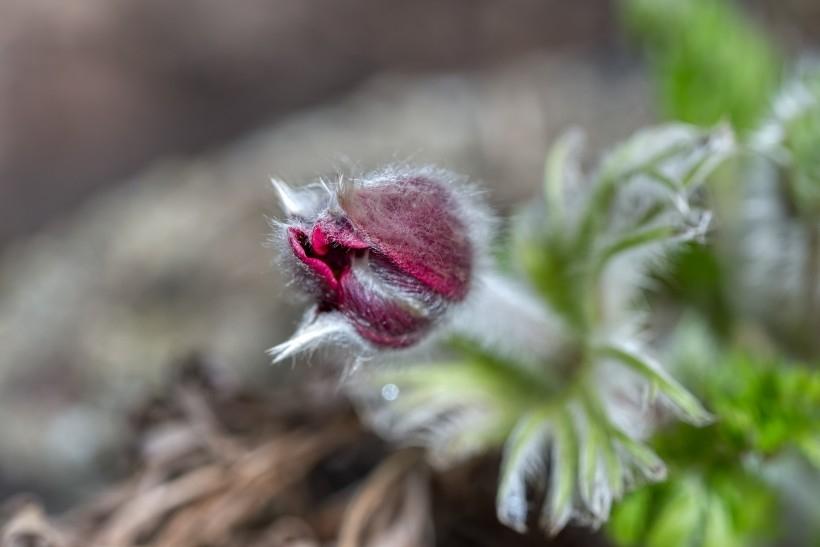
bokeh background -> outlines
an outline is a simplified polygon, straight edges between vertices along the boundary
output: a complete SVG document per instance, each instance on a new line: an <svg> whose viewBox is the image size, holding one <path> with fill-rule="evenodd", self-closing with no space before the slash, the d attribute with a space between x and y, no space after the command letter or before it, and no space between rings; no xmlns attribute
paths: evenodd
<svg viewBox="0 0 820 547"><path fill-rule="evenodd" d="M273 175L296 184L338 172L362 171L394 161L432 162L467 174L489 187L494 206L503 213L538 192L547 144L571 124L585 128L592 150L599 150L657 118L640 53L622 33L615 4L601 0L423 0L403 2L369 0L121 1L0 0L0 498L21 490L36 492L55 510L93 493L117 470L105 455L124 440L128 410L167 381L170 365L196 353L239 381L261 385L292 381L290 367L272 368L264 351L290 334L301 308L272 263L266 217L277 213L267 179ZM820 5L812 0L761 0L743 4L754 19L771 32L785 52L812 51L820 37Z"/></svg>

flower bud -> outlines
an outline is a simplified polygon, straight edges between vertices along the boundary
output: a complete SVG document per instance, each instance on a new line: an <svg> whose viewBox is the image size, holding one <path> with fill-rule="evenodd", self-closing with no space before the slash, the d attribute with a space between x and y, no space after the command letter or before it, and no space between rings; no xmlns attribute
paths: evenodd
<svg viewBox="0 0 820 547"><path fill-rule="evenodd" d="M406 348L422 340L445 315L451 306L465 300L471 288L481 247L486 245L488 218L481 203L457 177L445 171L428 168L390 168L353 180L342 179L334 184L315 184L296 191L275 180L274 184L288 219L281 227L281 238L286 243L283 255L292 265L297 283L315 299L315 305L302 327L291 340L271 350L277 361L329 335L347 335L372 347L390 349Z"/></svg>

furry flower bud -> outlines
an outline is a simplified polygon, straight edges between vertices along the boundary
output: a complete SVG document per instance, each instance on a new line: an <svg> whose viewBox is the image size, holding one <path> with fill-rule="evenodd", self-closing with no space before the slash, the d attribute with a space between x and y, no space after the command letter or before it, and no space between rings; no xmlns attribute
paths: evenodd
<svg viewBox="0 0 820 547"><path fill-rule="evenodd" d="M355 180L342 179L334 184L316 184L296 191L277 181L273 181L288 218L280 233L285 243L284 256L292 264L296 280L316 301L299 331L289 341L271 350L277 360L314 344L324 337L346 335L371 347L391 349L405 348L422 340L443 317L451 306L465 300L470 290L479 257L478 249L486 243L486 217L483 206L461 181L451 173L436 169L389 168Z"/></svg>

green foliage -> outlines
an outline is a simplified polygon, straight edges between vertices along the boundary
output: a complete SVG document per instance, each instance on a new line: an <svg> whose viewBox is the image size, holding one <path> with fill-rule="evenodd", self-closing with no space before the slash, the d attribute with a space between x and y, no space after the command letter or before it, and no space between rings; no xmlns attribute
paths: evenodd
<svg viewBox="0 0 820 547"><path fill-rule="evenodd" d="M727 118L740 133L754 128L766 110L779 81L781 69L780 56L765 34L729 0L624 0L624 18L629 29L645 44L663 112L667 118L708 126Z"/></svg>
<svg viewBox="0 0 820 547"><path fill-rule="evenodd" d="M553 146L545 163L544 202L519 218L504 266L527 280L545 310L561 324L561 342L549 353L522 360L466 333L449 361L375 374L376 387L391 382L402 396L374 413L383 431L424 444L442 462L500 446L504 450L497 501L499 520L523 531L533 505L541 508L538 524L552 535L571 521L595 527L610 519L606 530L619 544L655 547L738 546L762 544L778 530L780 492L763 474L771 461L794 452L820 468L820 373L776 354L766 319L750 325L743 302L762 297L776 279L749 282L749 265L769 268L768 257L748 256L740 249L762 233L767 244L795 231L793 225L781 222L782 210L798 219L808 247L795 263L771 264L777 272L803 271L806 320L799 330L813 337L812 313L820 309L820 286L811 260L820 258L820 245L809 236L820 232L820 70L804 70L775 96L781 72L781 56L754 23L729 0L624 0L624 19L645 45L665 116L696 125L673 124L640 132L609 153L591 175L581 172L581 133L570 131ZM650 354L641 333L649 317L639 304L646 296L647 280L655 289L652 302L666 309L697 309L702 333L694 337L680 324L670 337L679 341L668 356L682 385ZM743 174L766 158L779 166L778 192L754 194ZM721 217L717 244L702 245L710 216L702 207L706 199ZM765 204L778 220L760 216L760 195L783 197L783 202ZM730 155L736 160L719 171L707 194L698 189ZM703 130L727 119L733 129ZM740 133L742 154L735 155L734 133ZM671 413L681 421L673 424L657 418ZM738 293L739 289L759 286L758 294ZM750 343L742 337L747 329L757 333ZM708 348L692 359L692 348ZM782 256L792 257L793 240ZM753 254L767 249L752 245Z"/></svg>
<svg viewBox="0 0 820 547"><path fill-rule="evenodd" d="M790 446L798 449L820 468L820 461L817 457L820 446L820 372L812 368L796 365L774 357L766 359L743 353L733 353L721 359L719 367L689 366L698 372L689 376L700 378L696 385L719 418L720 446L736 455L753 454L765 458L775 456Z"/></svg>
<svg viewBox="0 0 820 547"><path fill-rule="evenodd" d="M777 363L772 366L764 366L749 359L740 357L741 363L726 368L733 373L725 373L710 386L716 410L724 417L724 426L730 434L764 456L774 455L790 443L795 443L809 455L816 456L820 441L820 375L807 368L793 368Z"/></svg>
<svg viewBox="0 0 820 547"><path fill-rule="evenodd" d="M664 253L703 236L710 216L695 205L699 184L735 149L732 134L724 126L708 132L688 125L672 124L639 132L606 156L596 172L586 176L580 169L580 134L572 131L557 142L546 161L545 202L522 217L514 232L510 265L517 268L542 298L529 301L561 324L558 333L542 333L561 339L546 354L517 356L501 352L469 333L454 346L454 359L380 371L371 376L374 387L389 385L402 395L387 403L379 400L370 413L371 421L384 433L427 446L435 461L450 462L475 452L504 446L497 502L499 520L521 531L528 521L531 491L541 497L539 525L550 534L558 533L570 520L596 527L607 521L612 503L641 483L658 481L666 476L666 466L650 447L641 442L637 429L651 423L654 404L670 410L682 421L700 427L712 419L700 403L649 354L640 336L626 326L641 314L633 304L650 269ZM496 289L490 282L484 290Z"/></svg>
<svg viewBox="0 0 820 547"><path fill-rule="evenodd" d="M498 495L499 519L516 529L524 530L528 512L527 488L530 482L538 482L543 475L549 477L539 524L549 533L558 533L571 518L597 526L608 516L610 503L638 482L658 480L665 475L665 466L652 450L634 439L608 418L596 385L587 379L580 379L559 390L542 375L526 371L522 366L476 348L474 343L464 342L462 359L382 372L371 377L377 387L389 383L398 386L402 394L391 405L371 414L371 419L396 438L418 440L429 448L434 461L446 462L504 444L504 453ZM663 385L659 392L682 393L690 407L681 410L682 415L693 413L692 422L709 418L701 406L678 386ZM547 476L548 460L552 469Z"/></svg>
<svg viewBox="0 0 820 547"><path fill-rule="evenodd" d="M645 275L646 263L658 255L640 251L664 249L701 237L708 224L708 214L689 204L693 189L698 187L705 177L734 150L731 135L724 127L709 133L689 126L672 124L638 133L607 156L594 176L585 181L580 170L580 136L572 131L558 141L548 159L545 179L546 213L543 222L528 219L515 233L514 246L517 258L529 280L572 328L587 334L607 319L606 303L601 301L600 287L608 266L623 254L631 253L637 275ZM632 292L639 287L631 286L623 289Z"/></svg>
<svg viewBox="0 0 820 547"><path fill-rule="evenodd" d="M772 535L778 523L777 491L760 477L759 466L791 449L796 449L818 467L817 447L820 442L820 372L809 368L796 366L773 357L766 358L738 352L704 358L710 352L701 352L699 357L692 355L682 365L683 373L716 415L715 423L702 429L683 425L658 433L652 443L670 467L670 478L666 483L645 488L627 497L615 507L607 530L619 544L673 547L753 545ZM684 343L703 347L703 341L697 342L690 328Z"/></svg>
<svg viewBox="0 0 820 547"><path fill-rule="evenodd" d="M772 533L776 525L776 497L771 487L751 473L737 467L706 475L699 472L676 470L668 481L641 489L631 494L615 507L608 528L611 537L624 546L669 547L741 547L759 544Z"/></svg>
<svg viewBox="0 0 820 547"><path fill-rule="evenodd" d="M721 172L709 190L721 229L711 247L692 245L676 256L670 269L656 277L665 291L658 299L671 297L682 307L699 311L700 334L694 337L689 326L678 327L674 352L682 363L677 372L716 416L716 423L704 429L681 425L659 431L650 444L670 467L670 480L635 491L614 508L608 531L619 544L658 546L756 545L771 538L780 517L776 501L785 493L763 479L772 462L797 452L820 470L820 375L814 367L794 362L784 354L817 359L820 299L820 69L800 66L792 80L777 90L783 62L765 35L730 0L624 0L624 16L631 31L646 47L652 76L666 117L704 125L728 118L742 136L741 146L746 152L730 170ZM766 166L763 157L778 168Z"/></svg>

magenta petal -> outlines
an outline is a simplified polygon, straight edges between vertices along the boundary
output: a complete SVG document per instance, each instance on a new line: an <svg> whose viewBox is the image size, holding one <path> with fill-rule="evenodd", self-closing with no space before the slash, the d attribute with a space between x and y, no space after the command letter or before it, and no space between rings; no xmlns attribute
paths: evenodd
<svg viewBox="0 0 820 547"><path fill-rule="evenodd" d="M422 177L413 177L387 184L353 188L344 196L341 205L350 218L357 233L363 234L367 241L404 271L425 284L433 291L452 300L462 300L467 294L472 264L472 249L466 228L455 210L458 205L446 187Z"/></svg>
<svg viewBox="0 0 820 547"><path fill-rule="evenodd" d="M325 284L328 289L335 290L338 286L338 282L330 266L320 259L309 256L304 246L304 242L307 238L306 234L297 228L292 227L288 229L288 241L296 257L302 262Z"/></svg>
<svg viewBox="0 0 820 547"><path fill-rule="evenodd" d="M344 218L334 218L327 216L318 220L315 225L312 233L310 237L318 239L316 243L324 247L331 244L351 250L363 250L371 247L354 229L350 223Z"/></svg>
<svg viewBox="0 0 820 547"><path fill-rule="evenodd" d="M416 343L427 333L433 318L409 307L403 302L368 292L349 270L342 276L340 281L342 296L340 310L351 322L358 333L365 339L377 346L395 348L403 348Z"/></svg>
<svg viewBox="0 0 820 547"><path fill-rule="evenodd" d="M329 249L330 243L326 234L321 225L317 225L312 230L310 238L310 242L314 253L320 256L326 255Z"/></svg>

